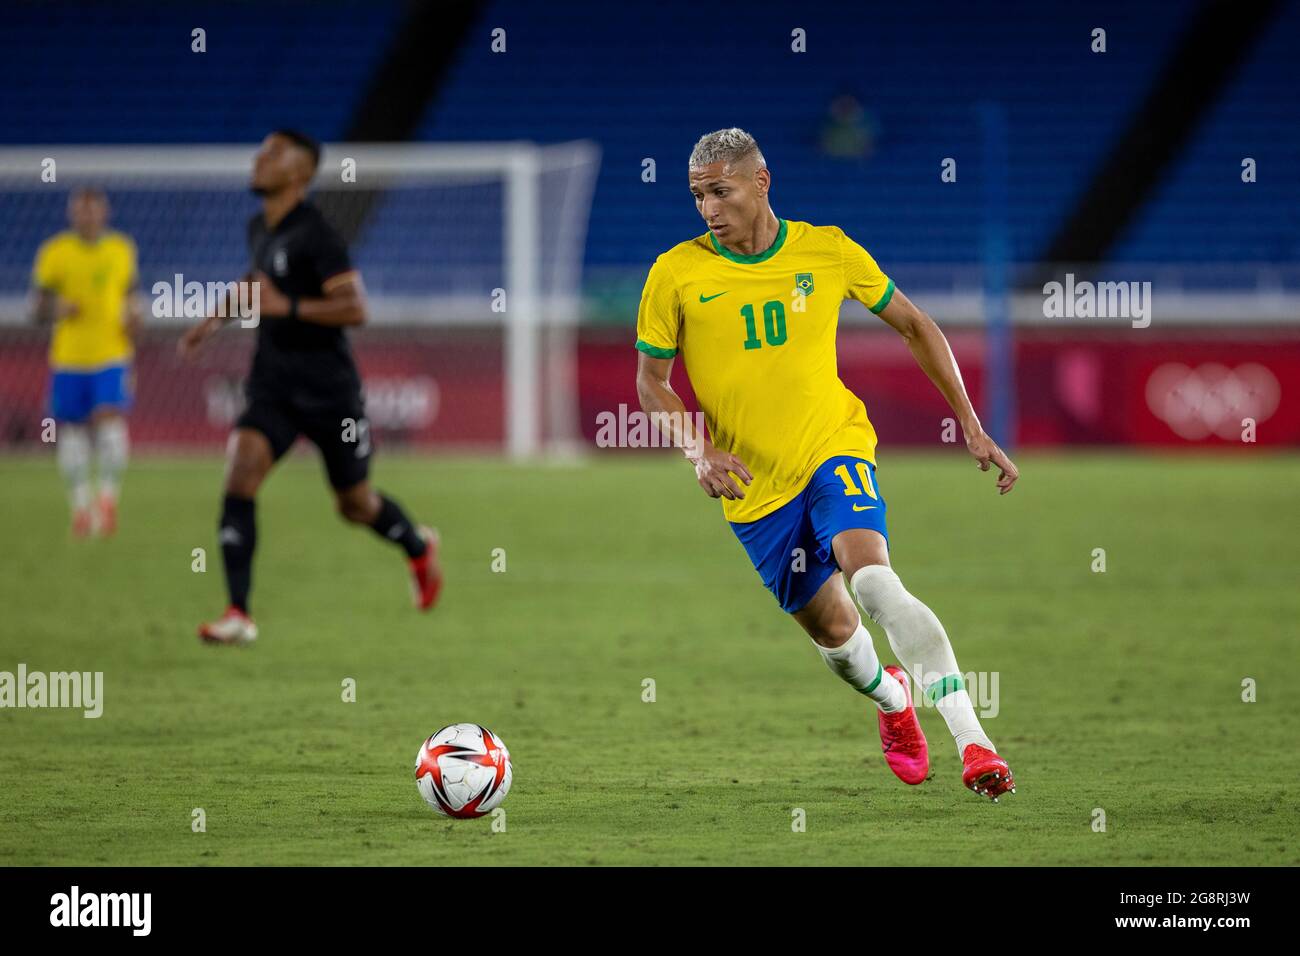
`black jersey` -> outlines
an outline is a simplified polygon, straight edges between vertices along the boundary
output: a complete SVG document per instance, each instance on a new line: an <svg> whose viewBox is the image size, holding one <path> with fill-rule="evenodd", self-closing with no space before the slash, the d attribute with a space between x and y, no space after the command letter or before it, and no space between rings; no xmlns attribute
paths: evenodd
<svg viewBox="0 0 1300 956"><path fill-rule="evenodd" d="M360 380L344 330L286 317L262 317L259 323L257 345L249 381L249 392L302 396L326 401L356 394L360 389ZM273 229L268 229L261 212L248 223L248 238L252 268L264 272L279 290L290 296L315 298L324 296L322 285L330 278L352 269L345 242L312 204L304 201L292 209Z"/></svg>

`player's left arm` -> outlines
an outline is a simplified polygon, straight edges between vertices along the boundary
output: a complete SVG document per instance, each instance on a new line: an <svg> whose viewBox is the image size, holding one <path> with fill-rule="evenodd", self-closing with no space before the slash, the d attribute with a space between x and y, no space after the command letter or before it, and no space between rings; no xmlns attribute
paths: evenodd
<svg viewBox="0 0 1300 956"><path fill-rule="evenodd" d="M269 277L257 271L252 278L259 283L260 310L263 317L295 317L302 321L333 327L356 326L364 324L368 318L368 305L360 272L352 269L330 277L322 283L323 296L293 298L280 291Z"/></svg>
<svg viewBox="0 0 1300 956"><path fill-rule="evenodd" d="M979 464L980 470L987 471L991 463L999 469L997 485L1001 495L1012 489L1019 476L1016 466L1001 448L985 433L969 399L957 364L945 336L930 316L916 306L896 287L886 306L877 314L903 337L917 362L948 402L962 427L968 448Z"/></svg>
<svg viewBox="0 0 1300 956"><path fill-rule="evenodd" d="M123 306L123 326L128 339L135 341L143 324L145 309L145 298L139 282L137 252L133 241L126 239L126 267L128 275Z"/></svg>
<svg viewBox="0 0 1300 956"><path fill-rule="evenodd" d="M293 298L283 294L269 277L259 272L253 278L260 283L261 313L266 316L291 316L303 321L330 327L360 326L368 320L368 305L360 272L353 266L345 243L340 235L325 222L314 231L307 255L321 281L322 296Z"/></svg>
<svg viewBox="0 0 1300 956"><path fill-rule="evenodd" d="M143 325L145 310L145 298L137 283L136 284L128 289L124 305L123 318L123 324L126 334L132 341L136 340Z"/></svg>

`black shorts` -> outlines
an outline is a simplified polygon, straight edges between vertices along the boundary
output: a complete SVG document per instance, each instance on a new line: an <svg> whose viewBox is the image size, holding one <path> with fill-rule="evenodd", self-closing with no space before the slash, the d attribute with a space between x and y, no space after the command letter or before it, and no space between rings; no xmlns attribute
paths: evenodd
<svg viewBox="0 0 1300 956"><path fill-rule="evenodd" d="M253 391L249 394L247 407L234 424L236 428L250 428L261 432L270 443L274 460L278 460L290 449L299 435L305 435L320 450L331 486L336 489L346 489L368 478L372 447L369 422L365 417L364 403L359 393L337 402L308 401Z"/></svg>

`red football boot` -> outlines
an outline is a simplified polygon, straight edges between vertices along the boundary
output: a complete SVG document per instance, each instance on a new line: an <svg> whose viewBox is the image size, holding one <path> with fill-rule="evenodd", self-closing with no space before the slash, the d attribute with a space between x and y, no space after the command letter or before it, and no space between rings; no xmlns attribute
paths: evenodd
<svg viewBox="0 0 1300 956"><path fill-rule="evenodd" d="M890 768L899 779L910 785L921 784L929 773L928 746L914 709L907 676L901 667L891 665L883 669L901 682L906 696L907 705L905 709L894 713L886 713L878 708L878 721L883 753Z"/></svg>
<svg viewBox="0 0 1300 956"><path fill-rule="evenodd" d="M206 643L237 646L244 646L256 640L259 631L251 618L237 607L231 606L218 620L200 625L198 632L200 638Z"/></svg>
<svg viewBox="0 0 1300 956"><path fill-rule="evenodd" d="M422 526L419 530L427 545L425 553L421 557L408 559L412 577L412 592L415 606L422 611L428 611L436 602L443 582L443 574L438 560L439 538L435 530Z"/></svg>
<svg viewBox="0 0 1300 956"><path fill-rule="evenodd" d="M96 525L99 534L103 536L111 536L117 531L117 503L111 495L101 494L98 498L96 516Z"/></svg>
<svg viewBox="0 0 1300 956"><path fill-rule="evenodd" d="M977 744L968 744L963 752L963 784L976 793L990 797L994 803L998 802L998 797L1007 792L1015 793L1014 779L1006 761L995 752Z"/></svg>
<svg viewBox="0 0 1300 956"><path fill-rule="evenodd" d="M74 509L72 520L72 535L77 538L87 538L94 532L94 521L92 511L87 508Z"/></svg>

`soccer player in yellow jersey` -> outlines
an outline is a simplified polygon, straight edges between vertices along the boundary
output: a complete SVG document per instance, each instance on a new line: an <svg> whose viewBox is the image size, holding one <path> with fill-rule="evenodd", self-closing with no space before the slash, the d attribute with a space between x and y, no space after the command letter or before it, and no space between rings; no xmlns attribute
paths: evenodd
<svg viewBox="0 0 1300 956"><path fill-rule="evenodd" d="M956 741L966 787L994 799L1014 787L1010 770L979 724L943 626L929 608L906 590L890 565L884 501L875 473L876 436L863 404L837 377L836 330L841 302L848 297L861 302L903 336L921 368L950 403L980 469L999 468L998 492L1010 492L1019 476L1015 465L981 428L946 340L932 319L910 302L865 250L838 228L779 219L769 205L771 175L752 135L735 128L708 133L697 142L688 165L689 186L709 231L660 255L649 272L637 317L638 390L643 410L665 422L694 465L698 482L710 496L723 498L723 511L769 591L807 632L833 672L876 704L882 745L888 765L903 782L919 785L929 774L928 750L901 667L882 665L839 571L865 613L883 629L894 652L945 719ZM673 362L680 355L708 426L709 437L691 434L690 418L669 383Z"/></svg>
<svg viewBox="0 0 1300 956"><path fill-rule="evenodd" d="M128 236L108 229L109 205L102 190L83 188L72 192L67 208L71 228L52 237L39 247L33 271L34 318L38 323L54 325L49 355L51 367L50 410L57 423L55 438L59 466L68 485L75 535L111 534L116 528L117 501L128 455L128 435L125 415L130 408L132 341L142 319L142 303L136 289L138 283L135 245ZM97 462L98 491L93 510L90 476L92 449Z"/></svg>

